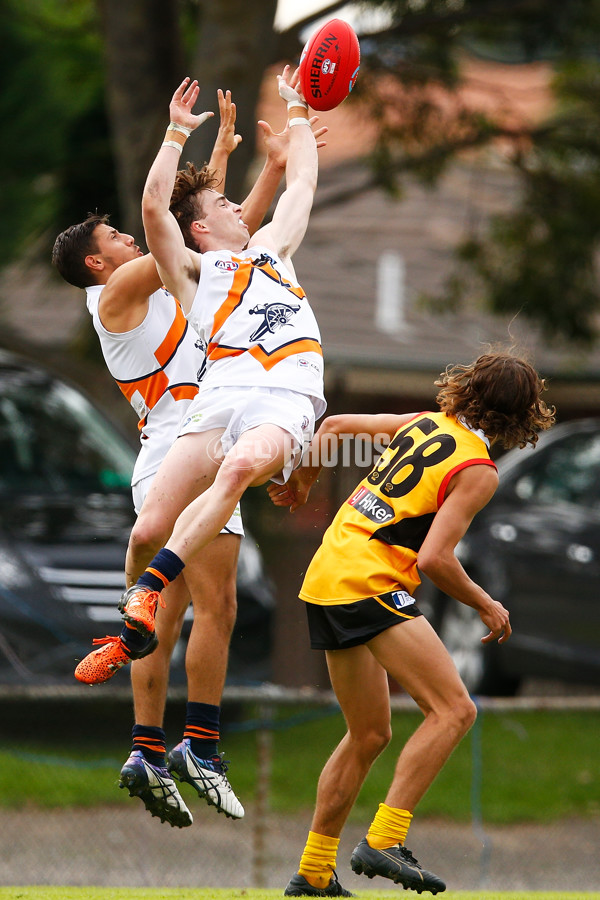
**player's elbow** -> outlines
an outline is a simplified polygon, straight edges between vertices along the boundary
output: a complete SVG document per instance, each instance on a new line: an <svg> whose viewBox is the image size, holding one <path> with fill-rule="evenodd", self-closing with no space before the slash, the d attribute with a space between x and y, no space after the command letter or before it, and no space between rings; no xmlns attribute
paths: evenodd
<svg viewBox="0 0 600 900"><path fill-rule="evenodd" d="M441 554L437 551L421 550L418 555L417 560L417 564L419 571L435 583L443 572L446 571L447 563Z"/></svg>

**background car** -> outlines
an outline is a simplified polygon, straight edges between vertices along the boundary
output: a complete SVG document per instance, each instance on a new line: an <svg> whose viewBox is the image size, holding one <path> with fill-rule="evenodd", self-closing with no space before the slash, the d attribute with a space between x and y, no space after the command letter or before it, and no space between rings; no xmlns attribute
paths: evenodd
<svg viewBox="0 0 600 900"><path fill-rule="evenodd" d="M127 540L134 518L129 481L137 453L117 429L80 391L40 366L0 350L0 683L72 682L76 661L90 651L92 638L120 632L122 622L116 606L124 585L123 569ZM238 617L231 644L229 680L260 681L269 677L273 592L263 569L260 552L249 535L242 542L238 573ZM185 640L192 617L189 609L181 642L173 656L172 683L185 681L183 663Z"/></svg>
<svg viewBox="0 0 600 900"><path fill-rule="evenodd" d="M429 582L424 582L419 601L451 653L466 684L473 693L514 695L523 679L531 676L600 685L600 418L562 423L541 436L536 449L512 450L499 461L500 485L492 501L478 514L456 552L469 575L509 609L513 634L506 644L481 645L480 639L487 631L476 612L439 591Z"/></svg>

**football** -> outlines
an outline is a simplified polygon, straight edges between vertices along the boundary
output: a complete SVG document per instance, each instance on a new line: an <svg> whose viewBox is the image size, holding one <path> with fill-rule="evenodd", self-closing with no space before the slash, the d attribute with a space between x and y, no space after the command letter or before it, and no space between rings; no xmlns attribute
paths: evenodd
<svg viewBox="0 0 600 900"><path fill-rule="evenodd" d="M352 27L345 20L334 18L318 28L306 43L302 52L299 69L300 85L304 96L308 104L313 110L322 111L330 110L336 107L348 96L356 81L360 62L360 49L358 39Z"/></svg>

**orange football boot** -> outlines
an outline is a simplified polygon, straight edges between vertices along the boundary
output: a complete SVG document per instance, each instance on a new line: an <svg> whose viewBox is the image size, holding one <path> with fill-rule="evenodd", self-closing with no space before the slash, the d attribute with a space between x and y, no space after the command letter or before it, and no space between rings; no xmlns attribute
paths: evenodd
<svg viewBox="0 0 600 900"><path fill-rule="evenodd" d="M154 650L158 643L157 635L151 635L152 639L142 651L131 651L126 648L120 636L107 636L103 638L93 639L93 645L101 645L86 656L77 666L74 675L80 681L89 685L102 683L110 679L118 670L126 665L133 659L143 658Z"/></svg>
<svg viewBox="0 0 600 900"><path fill-rule="evenodd" d="M158 603L165 609L166 605L161 594L142 585L135 585L131 587L122 595L118 607L125 621L143 635L150 637L155 633L155 616Z"/></svg>

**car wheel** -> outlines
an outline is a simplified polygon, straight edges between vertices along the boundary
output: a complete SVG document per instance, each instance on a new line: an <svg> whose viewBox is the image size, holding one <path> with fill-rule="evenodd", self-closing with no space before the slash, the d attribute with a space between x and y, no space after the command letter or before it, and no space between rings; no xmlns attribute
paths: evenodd
<svg viewBox="0 0 600 900"><path fill-rule="evenodd" d="M494 645L483 645L480 640L488 631L476 610L442 594L438 602L437 619L436 628L451 656L466 687L471 694L513 696L519 687L520 679L503 671L498 660L498 647Z"/></svg>

